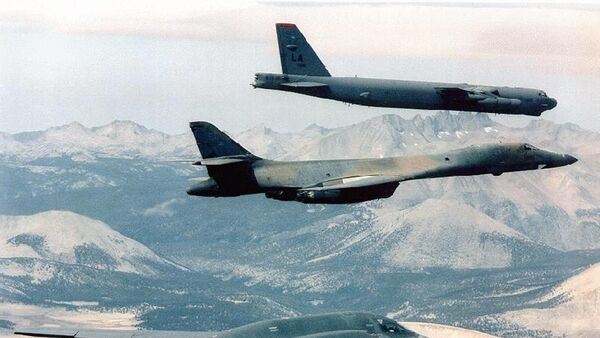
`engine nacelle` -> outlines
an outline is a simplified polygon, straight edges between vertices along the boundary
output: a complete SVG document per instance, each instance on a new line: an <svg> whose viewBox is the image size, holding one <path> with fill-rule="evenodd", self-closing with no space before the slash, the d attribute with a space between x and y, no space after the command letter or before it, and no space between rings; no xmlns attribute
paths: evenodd
<svg viewBox="0 0 600 338"><path fill-rule="evenodd" d="M339 204L348 203L355 203L388 197L392 196L399 183L394 181L393 183L389 183L366 187L354 188L332 189L324 189L320 190L316 189L301 189L296 192L296 200L305 203Z"/></svg>
<svg viewBox="0 0 600 338"><path fill-rule="evenodd" d="M201 180L199 180L186 190L188 195L198 196L202 196L215 197L220 196L219 186L215 180L209 177L208 177Z"/></svg>
<svg viewBox="0 0 600 338"><path fill-rule="evenodd" d="M289 189L287 190L282 190L268 191L264 194L267 198L279 200L284 201L295 201L297 197L295 192L298 190Z"/></svg>

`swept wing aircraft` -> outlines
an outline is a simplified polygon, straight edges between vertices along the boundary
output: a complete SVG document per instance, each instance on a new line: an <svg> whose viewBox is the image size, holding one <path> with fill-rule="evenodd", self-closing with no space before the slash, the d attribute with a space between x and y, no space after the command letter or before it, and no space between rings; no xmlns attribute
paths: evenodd
<svg viewBox="0 0 600 338"><path fill-rule="evenodd" d="M23 336L69 338L132 338L137 337L144 338L169 338L173 337L192 338L290 338L294 337L301 338L336 338L411 337L423 337L388 318L367 313L351 312L335 313L302 316L290 318L261 321L225 331L215 332L154 331L133 330L127 331L107 330L69 329L55 329L49 328L16 330L14 334Z"/></svg>
<svg viewBox="0 0 600 338"><path fill-rule="evenodd" d="M276 27L282 70L282 74L268 73L255 73L254 88L260 88L292 92L359 105L395 108L404 108L434 110L449 110L483 112L503 114L517 114L539 116L542 112L554 108L557 104L556 100L547 96L545 92L537 89L497 86L410 81L348 77L332 77L317 55L295 24L277 23Z"/></svg>
<svg viewBox="0 0 600 338"><path fill-rule="evenodd" d="M191 122L190 126L203 159L192 164L206 166L209 177L202 178L187 190L188 195L220 197L263 193L269 198L287 201L297 201L305 203L327 203L332 204L351 203L390 197L401 182L411 180L440 177L477 175L488 174L499 175L506 172L552 168L568 165L578 161L574 156L544 151L526 143L488 144L472 146L439 154L369 159L298 161L275 161L261 158L252 154L213 125L207 122Z"/></svg>

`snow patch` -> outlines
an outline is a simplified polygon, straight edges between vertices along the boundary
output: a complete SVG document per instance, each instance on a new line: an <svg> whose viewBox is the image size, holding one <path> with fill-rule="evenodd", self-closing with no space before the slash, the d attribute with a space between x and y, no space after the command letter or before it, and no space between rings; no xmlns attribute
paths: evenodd
<svg viewBox="0 0 600 338"><path fill-rule="evenodd" d="M27 305L15 303L0 303L0 318L13 322L19 327L76 327L100 329L135 329L141 322L138 318L140 311L133 309L118 311L96 311L87 309L78 311L70 311L63 307L44 307L32 305Z"/></svg>

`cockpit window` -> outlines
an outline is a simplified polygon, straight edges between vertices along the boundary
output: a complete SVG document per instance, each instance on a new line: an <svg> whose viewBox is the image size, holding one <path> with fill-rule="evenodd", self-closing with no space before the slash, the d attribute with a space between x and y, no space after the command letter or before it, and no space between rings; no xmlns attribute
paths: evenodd
<svg viewBox="0 0 600 338"><path fill-rule="evenodd" d="M539 149L529 144L524 144L524 146L523 146L525 150L537 150Z"/></svg>
<svg viewBox="0 0 600 338"><path fill-rule="evenodd" d="M545 92L541 91L538 93L538 94L543 97L547 97L547 94Z"/></svg>

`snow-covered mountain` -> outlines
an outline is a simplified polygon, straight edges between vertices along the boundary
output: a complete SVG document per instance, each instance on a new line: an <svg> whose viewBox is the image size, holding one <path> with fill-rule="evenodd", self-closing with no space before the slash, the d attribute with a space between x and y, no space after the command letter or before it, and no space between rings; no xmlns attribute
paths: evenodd
<svg viewBox="0 0 600 338"><path fill-rule="evenodd" d="M157 273L157 268L174 265L158 256L148 248L136 241L126 237L113 230L105 223L67 211L48 211L29 216L0 216L0 274L7 276L29 276L34 282L41 282L55 277L57 270L54 264L59 263L81 265L98 269L102 269L146 275L152 275Z"/></svg>
<svg viewBox="0 0 600 338"><path fill-rule="evenodd" d="M312 159L378 157L440 151L476 143L513 141L530 142L546 149L574 154L581 160L573 166L549 170L505 174L499 177L480 176L428 180L402 183L393 198L382 201L380 208L401 210L424 202L429 199L455 200L473 208L519 232L531 240L561 250L600 248L600 172L600 134L586 130L572 124L557 124L542 120L533 120L529 125L519 128L507 127L493 121L485 114L441 112L433 116L405 119L396 115L383 115L352 125L331 129L312 125L301 131L292 133L279 133L261 125L233 136L236 140L259 156L289 160ZM97 172L87 172L88 168L59 168L22 163L36 159L66 156L74 161L94 161L97 157L126 158L144 158L150 161L169 158L197 158L198 152L191 133L171 136L128 121L117 121L104 126L87 128L75 123L42 131L0 136L0 157L18 162L19 167L41 175L61 177L67 188L78 189L90 187L117 187L123 183L119 177L109 177ZM40 185L47 189L52 189L44 180ZM194 169L188 166L186 175Z"/></svg>
<svg viewBox="0 0 600 338"><path fill-rule="evenodd" d="M557 336L570 337L600 337L600 262L588 268L563 282L549 293L540 298L537 302L528 305L527 309L509 312L501 316L505 319L527 328L550 331Z"/></svg>
<svg viewBox="0 0 600 338"><path fill-rule="evenodd" d="M550 170L506 174L499 177L486 176L449 178L402 183L392 198L380 201L380 208L388 210L401 210L426 201L431 198L458 201L518 231L533 241L561 250L586 249L600 248L600 177L598 169L600 165L600 134L586 130L572 124L557 124L542 120L535 120L521 128L507 127L491 120L488 115L463 113L455 114L443 112L433 116L405 119L395 115L384 115L353 125L332 129L317 128L313 126L295 134L280 134L265 128L253 129L241 134L238 139L259 156L296 160L311 159L378 157L436 152L478 143L495 142L530 142L545 149L573 154L581 160L576 165ZM442 202L434 208L452 213L452 208L446 208ZM306 138L307 130L319 130ZM278 149L274 152L273 145L278 145Z"/></svg>
<svg viewBox="0 0 600 338"><path fill-rule="evenodd" d="M167 258L192 270L152 274L168 264L144 255L148 251L123 249L102 227L88 226L96 235L89 238L55 221L55 233L44 233L41 220L36 228L6 217L26 231L0 232L0 253L9 252L18 257L0 258L12 275L0 274L0 298L38 304L54 298L47 290L56 290L66 301L99 300L98 308L135 305L151 293L154 304L143 318L145 327L162 328L168 323L182 329L230 327L280 315L347 309L399 314L397 319L450 324L499 334L538 335L507 320L498 318L498 314L523 309L523 305L544 308L556 306L553 299L539 298L579 268L600 260L600 135L571 124L558 124L536 119L525 127L515 128L496 123L483 114L445 114L407 119L393 115L380 116L357 124L331 129L313 125L297 132L280 133L262 125L232 136L241 144L260 157L291 160L393 156L437 151L485 142L525 141L546 149L574 154L580 161L568 167L491 176L445 178L402 182L392 198L349 205L307 205L269 200L260 195L213 199L185 196L188 178L205 175L205 169L184 164L159 162L169 158L195 158L199 155L191 133L171 136L120 120L103 127L88 128L73 124L37 132L0 136L0 214L27 215L50 210L69 210L92 218L76 221L86 230L89 222L100 219L128 238L134 239ZM95 299L97 293L110 294L107 298ZM84 276L76 288L72 287L78 276ZM90 243L78 249L72 242ZM57 233L66 237L64 247Z"/></svg>
<svg viewBox="0 0 600 338"><path fill-rule="evenodd" d="M197 149L190 133L172 136L155 130L148 129L132 121L115 121L106 125L88 128L76 122L61 126L53 127L43 131L27 132L12 134L0 133L0 156L5 159L24 160L33 160L38 158L67 156L77 161L92 161L97 157L115 157L126 158L143 157L161 159L180 156L197 156Z"/></svg>
<svg viewBox="0 0 600 338"><path fill-rule="evenodd" d="M462 269L507 267L520 262L524 252L531 258L542 256L554 250L545 246L537 244L519 232L473 208L465 204L450 200L429 199L418 205L401 210L373 203L354 207L351 213L339 215L309 224L301 228L280 232L263 241L277 244L270 248L262 248L272 260L279 262L304 262L305 268L334 265L352 265L361 266L361 261L378 262L377 271L394 271L398 269L443 268ZM244 270L241 266L219 264L210 268L220 272L239 273ZM314 278L327 279L328 272L324 270L322 275ZM260 278L256 269L249 277ZM287 249L281 252L282 247Z"/></svg>
<svg viewBox="0 0 600 338"><path fill-rule="evenodd" d="M504 224L489 217L470 206L450 200L429 199L416 206L404 210L374 209L375 218L373 230L376 241L385 245L386 249L382 251L384 261L392 266L435 267L445 267L457 269L489 267L506 267L513 264L512 250L541 250L525 236ZM378 251L379 245L371 245L373 251Z"/></svg>

